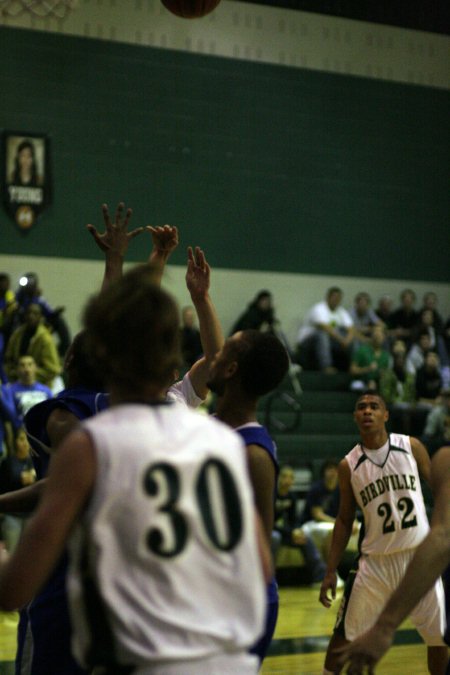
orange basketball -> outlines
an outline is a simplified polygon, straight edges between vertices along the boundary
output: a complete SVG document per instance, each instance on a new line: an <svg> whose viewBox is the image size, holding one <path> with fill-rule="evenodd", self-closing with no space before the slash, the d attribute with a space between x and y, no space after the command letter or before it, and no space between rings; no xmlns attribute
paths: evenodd
<svg viewBox="0 0 450 675"><path fill-rule="evenodd" d="M179 17L191 19L203 17L211 12L216 8L220 1L221 0L161 0L162 4L172 13Z"/></svg>

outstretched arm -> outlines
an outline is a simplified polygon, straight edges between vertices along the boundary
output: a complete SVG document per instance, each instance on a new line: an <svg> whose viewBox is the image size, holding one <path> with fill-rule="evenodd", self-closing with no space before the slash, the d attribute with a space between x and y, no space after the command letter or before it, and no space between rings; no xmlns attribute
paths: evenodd
<svg viewBox="0 0 450 675"><path fill-rule="evenodd" d="M390 599L373 627L363 635L342 649L335 652L339 654L339 663L341 667L350 662L350 672L356 675L364 672L366 667L371 674L375 666L392 644L395 631L400 624L410 613L450 562L450 446L441 448L434 456L432 463L432 484L435 496L435 505L429 534L417 549L402 581Z"/></svg>
<svg viewBox="0 0 450 675"><path fill-rule="evenodd" d="M128 225L132 215L132 211L129 207L122 216L126 205L122 202L117 205L114 222L111 221L107 204L102 204L102 211L105 227L105 231L100 234L93 224L88 224L87 228L100 250L104 252L105 256L105 268L102 289L103 290L113 281L121 277L124 258L130 241L145 230L142 226L128 232Z"/></svg>
<svg viewBox="0 0 450 675"><path fill-rule="evenodd" d="M194 251L190 246L188 252L188 261L186 275L186 284L197 313L199 324L200 334L204 357L193 365L189 372L192 385L197 395L201 398L205 398L208 392L206 384L210 365L215 356L222 346L224 341L222 329L215 307L209 294L210 282L210 267L206 260L204 252L197 246Z"/></svg>
<svg viewBox="0 0 450 675"><path fill-rule="evenodd" d="M147 262L154 267L156 274L155 282L160 286L165 266L170 256L178 245L179 241L177 227L168 225L154 227L149 225L144 229L151 233L153 246Z"/></svg>

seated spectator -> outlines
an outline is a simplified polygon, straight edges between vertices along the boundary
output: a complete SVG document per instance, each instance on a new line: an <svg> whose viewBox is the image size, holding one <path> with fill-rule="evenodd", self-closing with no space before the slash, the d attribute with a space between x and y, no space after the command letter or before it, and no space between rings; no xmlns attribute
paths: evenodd
<svg viewBox="0 0 450 675"><path fill-rule="evenodd" d="M443 389L441 392L440 402L430 410L426 419L425 427L423 435L421 439L431 454L437 451L441 446L450 445L450 389Z"/></svg>
<svg viewBox="0 0 450 675"><path fill-rule="evenodd" d="M415 403L415 373L408 372L406 365L406 344L401 340L396 340L391 349L392 361L388 369L383 370L380 376L379 391L381 395L388 405L390 413L390 428L395 431L401 433L410 434L411 420L411 411Z"/></svg>
<svg viewBox="0 0 450 675"><path fill-rule="evenodd" d="M390 361L390 353L383 347L385 340L385 330L381 324L373 327L370 343L366 344L360 344L355 350L350 368L351 375L355 378L352 383L352 389L360 389L364 390L369 389L373 391L378 390L381 373L389 367Z"/></svg>
<svg viewBox="0 0 450 675"><path fill-rule="evenodd" d="M383 398L390 407L393 404L401 403L412 404L415 400L415 373L408 372L406 365L406 344L401 340L396 340L393 345L391 351L391 362L388 368L381 373L380 382L380 392Z"/></svg>
<svg viewBox="0 0 450 675"><path fill-rule="evenodd" d="M407 354L406 361L406 367L409 373L415 374L424 363L425 360L425 356L431 348L431 339L427 329L422 329L417 335L416 339L411 346Z"/></svg>
<svg viewBox="0 0 450 675"><path fill-rule="evenodd" d="M341 305L343 295L342 290L336 287L332 287L327 292L325 300L315 304L308 312L303 325L300 329L298 336L298 361L306 369L318 369L324 372L332 373L337 370L348 371L355 332L351 316Z"/></svg>
<svg viewBox="0 0 450 675"><path fill-rule="evenodd" d="M4 273L0 273L0 382L5 382L7 378L3 370L4 351L12 330L14 315L17 308L17 304L15 300L15 296L12 290L10 290L10 278L8 274Z"/></svg>
<svg viewBox="0 0 450 675"><path fill-rule="evenodd" d="M185 368L188 369L202 356L203 352L199 329L195 326L196 320L196 315L193 307L187 306L182 309L181 316L181 351Z"/></svg>
<svg viewBox="0 0 450 675"><path fill-rule="evenodd" d="M29 355L24 355L19 358L17 368L17 381L2 386L3 393L5 400L9 399L14 417L14 427L17 428L23 426L23 420L25 415L31 407L42 401L52 397L52 392L49 387L37 381L36 375L37 369L36 363L33 357Z"/></svg>
<svg viewBox="0 0 450 675"><path fill-rule="evenodd" d="M338 463L333 460L326 460L321 467L321 476L319 480L312 485L306 497L306 501L302 517L302 528L313 540L325 561L328 557L328 553L331 541L331 536L339 507Z"/></svg>
<svg viewBox="0 0 450 675"><path fill-rule="evenodd" d="M444 340L447 352L450 356L450 317L449 317L446 322L444 326L443 337L444 335Z"/></svg>
<svg viewBox="0 0 450 675"><path fill-rule="evenodd" d="M380 319L371 307L371 299L369 294L365 292L359 292L354 299L354 305L349 312L354 324L356 340L360 343L369 341L372 335L373 328L378 325L382 325Z"/></svg>
<svg viewBox="0 0 450 675"><path fill-rule="evenodd" d="M306 535L299 524L298 501L298 494L293 490L294 480L294 471L292 467L285 465L280 470L277 486L277 493L275 503L275 522L272 537L272 553L275 562L277 551L281 545L298 548L302 551L306 566L312 583L320 582L324 577L326 566L311 538Z"/></svg>
<svg viewBox="0 0 450 675"><path fill-rule="evenodd" d="M397 339L403 339L408 347L412 341L412 333L418 322L418 313L414 308L416 300L416 294L410 289L404 289L400 296L400 307L393 312L389 318L388 323L388 327L390 335Z"/></svg>
<svg viewBox="0 0 450 675"><path fill-rule="evenodd" d="M428 351L425 356L423 365L417 370L415 382L416 390L416 398L417 402L431 407L435 404L440 394L442 386L442 378L440 370L440 364L438 355L432 351Z"/></svg>
<svg viewBox="0 0 450 675"><path fill-rule="evenodd" d="M427 309L431 311L433 316L432 324L437 334L443 335L444 326L444 322L440 314L437 309L438 302L436 293L432 292L426 292L423 297L423 305L420 314L423 310Z"/></svg>
<svg viewBox="0 0 450 675"><path fill-rule="evenodd" d="M35 304L30 304L27 308L25 314L25 322L14 331L9 339L5 354L5 371L8 378L11 382L17 381L17 366L20 356L25 355L32 356L37 366L36 373L37 380L51 388L55 379L61 373L61 366L56 347L51 334L42 322L42 314L40 306Z"/></svg>
<svg viewBox="0 0 450 675"><path fill-rule="evenodd" d="M419 322L413 334L415 341L419 335L426 331L428 332L430 339L430 349L437 352L442 366L449 366L449 359L443 335L443 328L439 331L434 326L434 317L433 310L428 308L423 308L419 314Z"/></svg>
<svg viewBox="0 0 450 675"><path fill-rule="evenodd" d="M392 313L393 301L390 296L385 294L386 295L381 296L378 302L378 307L374 310L379 319L383 322L385 326L389 326L389 320Z"/></svg>
<svg viewBox="0 0 450 675"><path fill-rule="evenodd" d="M21 428L15 433L15 441L13 450L0 465L0 494L20 489L35 482L36 475L30 455L30 448L25 430ZM5 543L6 548L10 553L15 549L27 519L27 514L8 514L2 516L1 528L2 534L1 538Z"/></svg>
<svg viewBox="0 0 450 675"><path fill-rule="evenodd" d="M46 325L50 331L56 333L58 340L58 352L61 358L64 358L71 341L69 330L62 314L66 308L62 307L52 308L42 295L37 274L33 273L28 273L20 279L20 285L16 295L16 299L18 306L18 318L19 322L23 322L27 307L31 304L36 304L40 306L43 318Z"/></svg>
<svg viewBox="0 0 450 675"><path fill-rule="evenodd" d="M314 543L321 554L325 562L328 558L334 526L339 509L338 463L333 460L326 460L321 467L321 479L312 485L306 497L306 501L302 519L302 529L305 534L311 537ZM355 520L351 537L347 546L347 550L356 551L359 531L359 523Z"/></svg>
<svg viewBox="0 0 450 675"><path fill-rule="evenodd" d="M251 329L274 332L274 327L277 322L275 315L275 311L272 302L272 296L270 292L266 290L261 290L248 306L246 310L237 320L233 326L230 335L242 330Z"/></svg>

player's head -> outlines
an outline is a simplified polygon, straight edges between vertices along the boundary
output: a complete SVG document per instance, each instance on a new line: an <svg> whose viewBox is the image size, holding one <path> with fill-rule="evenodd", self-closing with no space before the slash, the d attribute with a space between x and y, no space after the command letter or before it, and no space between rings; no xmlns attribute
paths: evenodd
<svg viewBox="0 0 450 675"><path fill-rule="evenodd" d="M361 433L370 433L384 429L386 423L389 418L389 414L385 400L380 394L372 391L368 391L362 393L356 400L354 412L354 419Z"/></svg>
<svg viewBox="0 0 450 675"><path fill-rule="evenodd" d="M64 365L64 369L66 381L68 387L82 386L95 391L100 392L105 390L105 385L103 379L97 371L90 349L89 340L85 329L76 335L68 349L65 358Z"/></svg>
<svg viewBox="0 0 450 675"><path fill-rule="evenodd" d="M32 356L28 355L24 355L19 358L17 364L17 376L20 383L24 385L32 385L36 380L36 374L37 368L35 360Z"/></svg>
<svg viewBox="0 0 450 675"><path fill-rule="evenodd" d="M231 383L239 388L243 394L251 398L257 398L271 391L279 385L287 373L289 365L289 359L285 348L279 339L271 333L262 333L256 330L245 330L236 333L227 339L222 349L215 358L211 366L208 385L213 392L223 395L227 386Z"/></svg>
<svg viewBox="0 0 450 675"><path fill-rule="evenodd" d="M160 391L166 390L173 380L173 372L180 366L179 335L179 310L173 299L155 284L155 272L148 264L133 269L90 301L85 311L84 321L96 366L109 388L113 388L123 399L140 400L147 394L151 398L160 396Z"/></svg>

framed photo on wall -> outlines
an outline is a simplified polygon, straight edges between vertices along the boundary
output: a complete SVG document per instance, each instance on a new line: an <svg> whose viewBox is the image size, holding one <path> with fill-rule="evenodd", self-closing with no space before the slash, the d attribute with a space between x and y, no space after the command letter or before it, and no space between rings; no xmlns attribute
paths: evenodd
<svg viewBox="0 0 450 675"><path fill-rule="evenodd" d="M29 230L38 218L51 202L52 187L50 165L50 143L47 135L33 133L5 131L2 136L2 187L4 207L22 231Z"/></svg>

